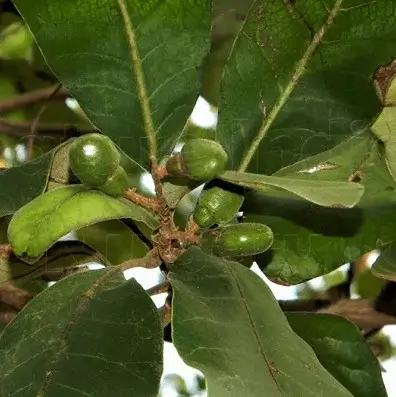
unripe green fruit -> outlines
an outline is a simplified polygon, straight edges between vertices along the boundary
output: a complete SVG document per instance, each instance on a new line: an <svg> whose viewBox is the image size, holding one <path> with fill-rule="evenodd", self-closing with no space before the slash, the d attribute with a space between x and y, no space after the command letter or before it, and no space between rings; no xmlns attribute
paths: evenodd
<svg viewBox="0 0 396 397"><path fill-rule="evenodd" d="M128 177L123 167L119 166L118 167L112 176L108 179L106 183L98 188L100 190L110 196L119 197L123 196L128 188Z"/></svg>
<svg viewBox="0 0 396 397"><path fill-rule="evenodd" d="M235 257L256 255L264 252L270 248L273 242L273 235L272 231L267 225L256 223L243 223L235 225L226 225L226 226L207 231L202 235L201 244L204 248L219 256L226 256Z"/></svg>
<svg viewBox="0 0 396 397"><path fill-rule="evenodd" d="M224 171L228 158L227 154L223 148L218 142L206 139L191 139L185 143L181 150L181 152L171 157L166 164L167 171L172 175L188 176L199 181L208 181Z"/></svg>
<svg viewBox="0 0 396 397"><path fill-rule="evenodd" d="M98 187L105 184L110 177L115 173L120 161L120 156L118 150L110 139L103 135L96 133L90 133L77 138L71 145L69 151L69 165L74 174L79 178L81 182L90 187Z"/></svg>
<svg viewBox="0 0 396 397"><path fill-rule="evenodd" d="M238 212L244 201L244 196L235 192L229 191L217 186L215 186L203 191L199 199L193 215L193 221L203 228L208 228L216 224L220 225L221 224L226 223L233 219Z"/></svg>

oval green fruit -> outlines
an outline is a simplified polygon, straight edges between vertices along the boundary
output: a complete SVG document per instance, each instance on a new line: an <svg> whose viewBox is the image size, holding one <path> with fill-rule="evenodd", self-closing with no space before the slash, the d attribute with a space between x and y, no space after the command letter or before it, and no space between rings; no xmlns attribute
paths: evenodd
<svg viewBox="0 0 396 397"><path fill-rule="evenodd" d="M224 171L226 164L228 160L228 156L221 144L215 141L204 139L191 139L185 143L181 150L181 154L183 158L188 174L194 179L202 181L208 181Z"/></svg>
<svg viewBox="0 0 396 397"><path fill-rule="evenodd" d="M111 140L106 136L96 133L90 133L77 138L71 145L69 151L69 165L74 174L79 178L81 182L90 187L98 187L105 184L109 178L113 175L119 166L120 158L119 152Z"/></svg>
<svg viewBox="0 0 396 397"><path fill-rule="evenodd" d="M228 222L235 217L243 203L244 199L244 195L216 186L214 186L202 192L193 214L193 221L203 228L208 228L214 225L220 225Z"/></svg>
<svg viewBox="0 0 396 397"><path fill-rule="evenodd" d="M207 139L191 139L186 142L179 153L171 157L166 164L167 171L172 175L188 176L199 181L208 181L224 171L228 158L227 154L220 143Z"/></svg>
<svg viewBox="0 0 396 397"><path fill-rule="evenodd" d="M107 181L104 185L98 187L98 189L110 196L115 197L119 197L123 196L128 188L128 177L123 167L118 166L114 173Z"/></svg>
<svg viewBox="0 0 396 397"><path fill-rule="evenodd" d="M256 255L264 252L270 248L273 242L274 237L272 231L267 225L256 223L241 223L236 225L228 225L207 231L202 236L201 243L204 248L219 256L226 256L235 257Z"/></svg>

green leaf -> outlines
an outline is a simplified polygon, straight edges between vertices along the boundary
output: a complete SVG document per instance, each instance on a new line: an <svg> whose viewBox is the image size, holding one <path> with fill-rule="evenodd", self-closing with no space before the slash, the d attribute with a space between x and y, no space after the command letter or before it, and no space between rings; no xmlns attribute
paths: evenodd
<svg viewBox="0 0 396 397"><path fill-rule="evenodd" d="M380 110L381 104L376 95L371 78L379 65L390 62L396 52L394 18L395 0L372 2L357 0L346 2L342 0L308 1L257 0L244 17L243 26L235 42L223 75L217 138L225 147L232 162L231 167L244 172L249 164L249 172L268 174L308 156L330 149L355 133L370 125Z"/></svg>
<svg viewBox="0 0 396 397"><path fill-rule="evenodd" d="M21 280L34 279L46 274L53 272L66 272L67 268L71 268L94 262L98 262L108 266L106 258L98 253L93 249L77 241L60 241L55 243L41 259L36 262L33 266L22 261L13 254L8 259L4 258L0 258L0 283L12 280Z"/></svg>
<svg viewBox="0 0 396 397"><path fill-rule="evenodd" d="M239 32L248 11L255 0L213 0L213 16L211 42L211 47L210 52L205 60L201 94L209 103L218 106L220 98L220 85L225 66L230 55L234 41Z"/></svg>
<svg viewBox="0 0 396 397"><path fill-rule="evenodd" d="M8 238L14 253L28 263L33 263L60 238L72 231L104 220L124 218L130 218L135 221L144 223L152 229L156 229L159 225L157 219L146 209L124 199L116 199L96 190L89 190L83 185L71 185L54 189L38 197L19 210L11 220L8 230Z"/></svg>
<svg viewBox="0 0 396 397"><path fill-rule="evenodd" d="M266 275L274 281L289 284L296 284L325 274L348 262L352 261L365 253L396 240L396 230L394 226L394 220L396 208L395 184L386 169L383 158L381 146L370 133L363 133L330 150L285 168L278 172L275 176L306 179L308 174L311 180L338 180L342 181L353 180L359 181L365 187L365 192L358 205L353 208L327 208L312 204L280 191L268 190L265 194L253 193L246 197L244 205L244 221L264 223L272 229L275 237L272 249L257 257L257 262Z"/></svg>
<svg viewBox="0 0 396 397"><path fill-rule="evenodd" d="M388 170L392 176L392 177L396 182L396 141L394 131L396 124L396 101L395 103L396 95L395 93L396 89L396 79L393 78L388 88L385 99L386 106L373 124L371 128L374 134L383 142L385 150L385 160Z"/></svg>
<svg viewBox="0 0 396 397"><path fill-rule="evenodd" d="M24 60L31 61L33 56L33 38L31 34L28 29L22 21L15 21L10 24L6 27L0 32L0 58L5 59L20 59Z"/></svg>
<svg viewBox="0 0 396 397"><path fill-rule="evenodd" d="M144 166L148 165L150 152L161 157L169 153L178 139L182 129L195 104L199 91L200 66L208 50L211 18L211 0L197 1L174 0L165 2L158 0L149 2L145 1L118 0L111 2L104 0L88 0L78 7L70 2L39 0L33 5L29 0L15 0L16 6L28 25L45 55L47 61L60 81L79 103L94 125L111 138L130 156Z"/></svg>
<svg viewBox="0 0 396 397"><path fill-rule="evenodd" d="M396 281L396 242L393 242L383 249L381 253L372 266L371 270L375 276L385 279Z"/></svg>
<svg viewBox="0 0 396 397"><path fill-rule="evenodd" d="M70 396L76 395L102 397L126 396L135 397L157 397L162 369L162 331L156 308L142 287L133 279L126 281L121 273L113 270L104 270L92 271L68 277L42 292L29 303L4 330L0 337L0 388L2 396L16 395L49 397Z"/></svg>
<svg viewBox="0 0 396 397"><path fill-rule="evenodd" d="M192 247L185 252L172 267L169 276L173 288L172 311L172 340L180 355L187 364L201 370L206 378L208 394L218 397L263 396L270 397L303 396L307 395L326 397L353 396L320 365L311 348L291 331L286 319L269 288L258 276L238 263L219 259L205 253L197 247Z"/></svg>
<svg viewBox="0 0 396 397"><path fill-rule="evenodd" d="M110 264L117 265L130 259L139 258L145 256L148 251L147 247L133 230L132 230L120 220L109 220L85 227L79 229L76 233L78 239L103 254Z"/></svg>
<svg viewBox="0 0 396 397"><path fill-rule="evenodd" d="M293 330L312 347L322 365L342 384L356 397L388 397L382 379L380 367L376 358L372 352L358 328L353 324L341 317L328 314L294 313L287 313L287 318Z"/></svg>
<svg viewBox="0 0 396 397"><path fill-rule="evenodd" d="M49 169L51 163L53 152L48 152L42 156L22 165L2 170L0 170L0 192L2 192L0 199L0 217L7 215L12 214L41 194L46 187Z"/></svg>
<svg viewBox="0 0 396 397"><path fill-rule="evenodd" d="M358 294L361 298L366 299L375 299L379 295L387 281L382 278L376 277L372 272L370 268L367 268L359 273L355 278L351 286L351 292Z"/></svg>
<svg viewBox="0 0 396 397"><path fill-rule="evenodd" d="M234 184L258 191L266 192L271 187L287 191L308 201L322 206L333 207L342 207L351 208L357 204L364 192L364 188L361 184L336 181L321 181L305 179L295 179L291 178L262 175L232 171L227 171L219 176L219 179L230 182Z"/></svg>

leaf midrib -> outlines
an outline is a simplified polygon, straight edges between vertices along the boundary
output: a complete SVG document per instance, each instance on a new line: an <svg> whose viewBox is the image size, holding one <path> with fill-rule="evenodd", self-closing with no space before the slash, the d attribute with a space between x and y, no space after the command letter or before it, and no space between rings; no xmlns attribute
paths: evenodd
<svg viewBox="0 0 396 397"><path fill-rule="evenodd" d="M157 163L157 148L154 124L151 111L149 97L146 86L141 57L140 56L135 36L134 28L131 20L129 16L127 6L125 0L117 0L118 7L119 7L124 24L125 32L128 43L133 71L136 79L138 95L143 117L145 130L148 141L150 161L155 164Z"/></svg>
<svg viewBox="0 0 396 397"><path fill-rule="evenodd" d="M282 95L277 100L266 117L264 117L260 128L256 136L251 143L237 170L242 172L247 169L257 150L261 142L264 138L288 99L293 92L301 78L311 57L321 42L329 27L333 24L334 20L340 11L343 0L335 0L334 6L329 13L325 21L312 38L308 47L296 66L288 84L287 85ZM235 39L234 46L236 41Z"/></svg>
<svg viewBox="0 0 396 397"><path fill-rule="evenodd" d="M256 326L253 320L253 317L251 313L248 305L245 298L244 299L244 294L241 286L238 280L238 278L233 271L232 266L227 266L233 278L238 291L242 302L246 312L255 339L259 347L260 353L264 360L267 366L269 373L281 395L285 396L273 372L272 371L270 362L266 356L264 349L264 347L261 342L259 335L256 329Z"/></svg>
<svg viewBox="0 0 396 397"><path fill-rule="evenodd" d="M74 310L70 316L67 325L58 342L58 347L55 351L54 357L47 369L46 373L36 397L45 397L46 390L49 386L52 379L52 375L54 374L54 369L62 358L62 354L68 349L67 341L73 329L73 327L77 322L78 318L82 315L87 308L97 290L102 287L105 282L113 275L121 271L117 268L106 269L105 273L93 283L93 285L84 292Z"/></svg>

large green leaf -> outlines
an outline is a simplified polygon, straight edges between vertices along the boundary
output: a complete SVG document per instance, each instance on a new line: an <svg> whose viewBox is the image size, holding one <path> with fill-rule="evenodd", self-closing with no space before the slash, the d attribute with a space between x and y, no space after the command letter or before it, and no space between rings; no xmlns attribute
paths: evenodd
<svg viewBox="0 0 396 397"><path fill-rule="evenodd" d="M294 179L285 177L281 177L262 175L233 171L226 171L218 177L221 179L246 188L265 192L270 188L277 188L289 192L306 200L321 206L336 207L345 207L350 208L357 204L361 197L364 191L364 187L357 183L352 183L336 181L324 181L310 180L308 176L306 179Z"/></svg>
<svg viewBox="0 0 396 397"><path fill-rule="evenodd" d="M15 4L31 30L42 50L48 63L63 85L78 101L95 126L108 135L129 155L143 165L147 165L153 148L152 138L156 140L158 157L169 153L176 142L198 96L200 67L209 47L209 40L211 16L211 0L170 0L166 1L156 0L149 2L142 0L88 0L76 7L76 3L59 0L37 0L34 4L28 0L16 0Z"/></svg>
<svg viewBox="0 0 396 397"><path fill-rule="evenodd" d="M296 284L327 273L371 250L396 240L396 230L394 223L396 212L396 186L385 167L381 146L370 133L363 133L330 150L285 168L274 175L279 176L306 179L308 174L311 180L338 180L342 181L357 180L365 187L365 192L358 205L351 209L341 208L326 208L315 205L282 192L273 190L263 194L251 194L245 199L244 221L265 223L273 230L275 238L271 249L257 258L258 264L273 281Z"/></svg>
<svg viewBox="0 0 396 397"><path fill-rule="evenodd" d="M244 18L244 23L235 42L223 76L217 139L224 145L232 160L231 167L244 171L249 163L250 172L270 174L280 168L306 157L331 148L354 133L369 125L377 115L381 106L371 83L373 74L378 66L389 61L396 53L396 27L394 22L395 0L372 2L364 0L332 0L314 1L256 0Z"/></svg>
<svg viewBox="0 0 396 397"><path fill-rule="evenodd" d="M263 396L270 397L303 396L340 397L353 396L321 366L311 348L291 330L284 315L267 285L257 275L238 263L220 259L207 254L197 247L192 247L184 253L172 267L169 276L173 289L172 312L172 341L186 363L202 371L206 378L208 394L218 397Z"/></svg>
<svg viewBox="0 0 396 397"><path fill-rule="evenodd" d="M133 279L126 281L121 273L113 270L104 270L92 271L68 277L42 292L27 305L5 329L0 337L0 396L14 396L29 397L33 396L50 397L70 396L121 397L157 397L162 369L162 330L155 306L142 287Z"/></svg>
<svg viewBox="0 0 396 397"><path fill-rule="evenodd" d="M2 170L0 170L0 217L7 215L12 214L39 195L43 192L47 184L48 174L52 158L53 152L48 152L42 156L20 166Z"/></svg>
<svg viewBox="0 0 396 397"><path fill-rule="evenodd" d="M381 370L377 360L358 328L353 324L341 317L328 314L296 313L287 313L287 318L293 330L312 347L321 363L328 371L356 397L387 397L386 390L382 380Z"/></svg>
<svg viewBox="0 0 396 397"><path fill-rule="evenodd" d="M96 190L89 190L83 185L71 185L54 189L38 197L20 209L13 217L8 228L8 238L14 253L30 263L34 262L61 237L74 230L102 221L111 219L128 218L145 224L155 230L159 225L157 219L146 209L124 199L116 199Z"/></svg>
<svg viewBox="0 0 396 397"><path fill-rule="evenodd" d="M148 248L142 241L136 233L123 222L119 220L109 220L81 228L76 233L78 239L93 248L97 251L102 253L107 260L113 265L117 265L125 261L135 258L143 257L148 252Z"/></svg>

